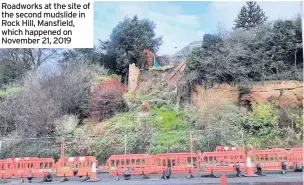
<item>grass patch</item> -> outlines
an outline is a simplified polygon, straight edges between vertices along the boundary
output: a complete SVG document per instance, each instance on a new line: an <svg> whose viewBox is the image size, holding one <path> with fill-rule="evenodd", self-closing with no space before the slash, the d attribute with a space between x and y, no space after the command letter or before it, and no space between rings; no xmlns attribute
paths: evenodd
<svg viewBox="0 0 304 185"><path fill-rule="evenodd" d="M112 75L104 76L96 76L95 79L95 83L97 83L106 82L106 81L111 79L116 78L119 76L115 74L110 74Z"/></svg>
<svg viewBox="0 0 304 185"><path fill-rule="evenodd" d="M21 87L10 87L12 88L4 89L0 90L0 97L5 97L9 95L10 94L18 92L21 90Z"/></svg>

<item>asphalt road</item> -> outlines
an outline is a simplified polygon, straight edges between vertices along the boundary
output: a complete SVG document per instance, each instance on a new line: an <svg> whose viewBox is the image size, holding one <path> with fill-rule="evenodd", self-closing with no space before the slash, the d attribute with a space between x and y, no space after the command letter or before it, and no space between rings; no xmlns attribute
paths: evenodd
<svg viewBox="0 0 304 185"><path fill-rule="evenodd" d="M81 178L75 177L69 179L69 181L60 183L62 178L53 178L53 182L45 182L41 183L41 179L33 179L31 184L24 178L25 182L22 184L29 184L33 185L42 184L50 184L73 185L80 185L85 184L92 185L96 184L111 185L200 185L207 184L216 185L214 184L220 185L220 178L211 178L201 177L200 178L201 174L194 174L194 178L190 179L187 179L187 175L172 175L171 179L165 180L160 178L160 175L151 175L149 179L143 179L142 176L132 176L130 180L125 180L121 176L119 181L116 181L116 177L105 174L99 174L98 176L101 180L97 182L81 182ZM269 173L265 176L253 177L244 177L240 178L236 177L232 177L234 174L227 174L228 177L227 182L228 185L303 185L303 172L291 172L284 175L277 173ZM20 179L9 179L4 182L0 182L0 183L11 184L21 184Z"/></svg>

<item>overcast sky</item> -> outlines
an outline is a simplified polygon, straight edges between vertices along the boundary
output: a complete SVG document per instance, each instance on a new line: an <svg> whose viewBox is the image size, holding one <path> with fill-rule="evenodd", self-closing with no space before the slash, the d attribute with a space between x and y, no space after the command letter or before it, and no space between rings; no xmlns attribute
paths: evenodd
<svg viewBox="0 0 304 185"><path fill-rule="evenodd" d="M164 2L95 2L94 3L94 40L95 44L99 44L98 39L103 40L108 39L112 30L120 20L121 22L125 16L133 17L136 13L139 18L148 18L152 20L156 23L156 34L163 37L164 42L159 51L158 54L172 54L181 49L192 41L202 40L204 34L209 33L215 33L219 22L227 29L229 30L233 27L233 23L236 18L239 11L246 2ZM297 13L300 13L300 2L287 2L257 2L261 7L269 18L269 20L274 20L280 18L284 19L295 17Z"/></svg>

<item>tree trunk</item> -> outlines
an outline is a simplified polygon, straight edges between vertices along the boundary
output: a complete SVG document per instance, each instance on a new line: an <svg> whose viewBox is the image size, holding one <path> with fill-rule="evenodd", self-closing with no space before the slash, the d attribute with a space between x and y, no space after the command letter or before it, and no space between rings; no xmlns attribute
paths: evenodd
<svg viewBox="0 0 304 185"><path fill-rule="evenodd" d="M145 64L145 62L143 61L141 61L141 68L143 71Z"/></svg>
<svg viewBox="0 0 304 185"><path fill-rule="evenodd" d="M279 74L279 70L278 67L279 69L279 64L277 64L276 69L277 75Z"/></svg>

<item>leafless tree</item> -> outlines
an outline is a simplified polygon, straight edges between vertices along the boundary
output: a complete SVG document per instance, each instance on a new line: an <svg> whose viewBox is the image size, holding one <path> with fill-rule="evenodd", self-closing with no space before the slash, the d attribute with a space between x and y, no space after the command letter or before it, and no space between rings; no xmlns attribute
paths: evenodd
<svg viewBox="0 0 304 185"><path fill-rule="evenodd" d="M24 66L29 69L36 69L44 63L53 59L58 56L58 49L38 48L7 48L3 49L0 49L0 60L6 60L15 63L23 63Z"/></svg>
<svg viewBox="0 0 304 185"><path fill-rule="evenodd" d="M222 38L227 38L229 35L229 30L228 32L225 26L222 22L218 22L217 25L217 34L220 38L224 39Z"/></svg>
<svg viewBox="0 0 304 185"><path fill-rule="evenodd" d="M0 123L2 126L2 134L7 134L10 132L14 131L20 136L47 136L56 134L54 124L55 120L64 115L69 114L73 114L81 117L85 116L90 96L90 86L95 77L96 72L92 72L91 67L83 63L77 63L77 65L70 65L53 72L42 70L30 72L24 80L23 86L20 92L11 95L4 99L0 104L1 108L0 113Z"/></svg>

